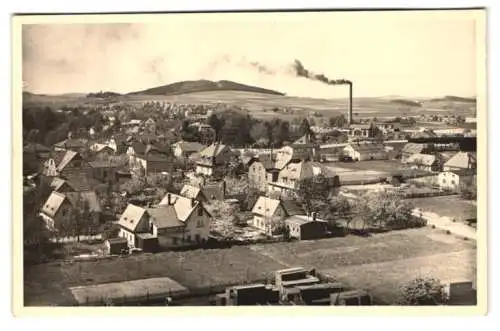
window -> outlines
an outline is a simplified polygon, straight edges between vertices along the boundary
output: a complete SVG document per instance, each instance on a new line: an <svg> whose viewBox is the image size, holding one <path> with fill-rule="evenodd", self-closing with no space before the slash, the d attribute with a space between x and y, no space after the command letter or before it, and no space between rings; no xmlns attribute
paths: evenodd
<svg viewBox="0 0 500 331"><path fill-rule="evenodd" d="M443 178L442 183L445 184L446 183L446 179Z"/></svg>
<svg viewBox="0 0 500 331"><path fill-rule="evenodd" d="M198 219L197 222L197 227L203 227L204 225L204 223L202 219Z"/></svg>
<svg viewBox="0 0 500 331"><path fill-rule="evenodd" d="M199 207L198 210L198 216L203 216L203 208Z"/></svg>
<svg viewBox="0 0 500 331"><path fill-rule="evenodd" d="M455 185L455 180L451 180L451 184L454 185Z"/></svg>

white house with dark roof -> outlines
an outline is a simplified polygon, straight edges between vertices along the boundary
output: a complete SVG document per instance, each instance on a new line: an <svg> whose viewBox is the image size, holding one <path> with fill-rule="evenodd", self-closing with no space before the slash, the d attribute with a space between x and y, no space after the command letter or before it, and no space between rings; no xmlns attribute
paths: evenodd
<svg viewBox="0 0 500 331"><path fill-rule="evenodd" d="M472 184L476 181L476 176L472 171L465 169L461 170L456 170L444 171L438 174L438 184L441 189L454 191L458 192L463 185Z"/></svg>
<svg viewBox="0 0 500 331"><path fill-rule="evenodd" d="M361 144L348 144L343 150L344 155L349 157L354 161L377 160L384 160L388 159L388 153L385 148L382 144L368 143L363 143Z"/></svg>
<svg viewBox="0 0 500 331"><path fill-rule="evenodd" d="M281 200L271 198L264 196L260 196L252 209L252 226L267 234L271 234L275 227L278 225L287 217L302 213L301 208L292 202L285 202Z"/></svg>
<svg viewBox="0 0 500 331"><path fill-rule="evenodd" d="M98 226L101 212L101 208L96 193L92 191L82 192L64 192L64 193L53 191L42 207L39 215L43 218L48 228L52 230L57 229L60 224L68 221L72 210L80 201L88 204L89 211L91 216L86 223L89 226Z"/></svg>
<svg viewBox="0 0 500 331"><path fill-rule="evenodd" d="M206 210L201 202L194 199L183 197L172 193L168 193L156 208L144 208L129 204L118 222L120 229L119 236L127 239L130 247L144 248L139 246L147 240L155 240L159 246L168 247L207 242L209 235L209 229L211 216Z"/></svg>
<svg viewBox="0 0 500 331"><path fill-rule="evenodd" d="M302 161L298 162L294 161L290 162L279 171L277 178L275 181L269 179L273 179L272 176L268 176L268 191L271 192L287 193L296 191L299 187L300 181L304 179L314 177L314 170L311 162L307 161Z"/></svg>

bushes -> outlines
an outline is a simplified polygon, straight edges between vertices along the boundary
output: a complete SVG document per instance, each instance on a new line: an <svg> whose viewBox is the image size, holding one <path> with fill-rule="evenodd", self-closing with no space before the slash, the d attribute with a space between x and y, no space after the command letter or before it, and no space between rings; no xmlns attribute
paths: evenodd
<svg viewBox="0 0 500 331"><path fill-rule="evenodd" d="M448 300L448 295L446 294L445 287L438 279L427 277L428 278L418 277L410 282L402 288L402 292L400 300L400 305L417 305L415 306L424 305L439 305L446 304Z"/></svg>

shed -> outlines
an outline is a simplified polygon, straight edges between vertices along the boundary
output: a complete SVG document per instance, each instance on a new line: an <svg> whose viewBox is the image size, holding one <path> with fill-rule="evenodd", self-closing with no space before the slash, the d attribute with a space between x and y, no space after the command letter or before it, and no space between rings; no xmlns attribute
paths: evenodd
<svg viewBox="0 0 500 331"><path fill-rule="evenodd" d="M153 252L157 251L158 247L158 238L155 236L149 233L138 233L140 234L136 234L136 243L137 243L136 247L141 249L142 251L147 252Z"/></svg>
<svg viewBox="0 0 500 331"><path fill-rule="evenodd" d="M121 237L117 238L112 238L108 239L105 241L106 253L109 255L116 255L121 254L123 250L128 248L128 241L124 238Z"/></svg>
<svg viewBox="0 0 500 331"><path fill-rule="evenodd" d="M289 227L290 231L290 237L295 238L299 240L307 240L320 238L324 236L327 232L327 222L323 220L316 219L314 212L312 216L300 215L295 215L285 219L285 224Z"/></svg>

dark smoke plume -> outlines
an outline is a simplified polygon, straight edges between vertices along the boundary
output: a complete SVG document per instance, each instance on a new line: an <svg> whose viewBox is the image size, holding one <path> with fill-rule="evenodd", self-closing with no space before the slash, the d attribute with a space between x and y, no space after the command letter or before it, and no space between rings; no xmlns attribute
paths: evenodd
<svg viewBox="0 0 500 331"><path fill-rule="evenodd" d="M302 77L321 82L330 85L351 85L352 83L351 81L344 79L331 80L323 74L316 74L306 69L300 61L296 59L294 62L293 67L294 72L298 77Z"/></svg>

